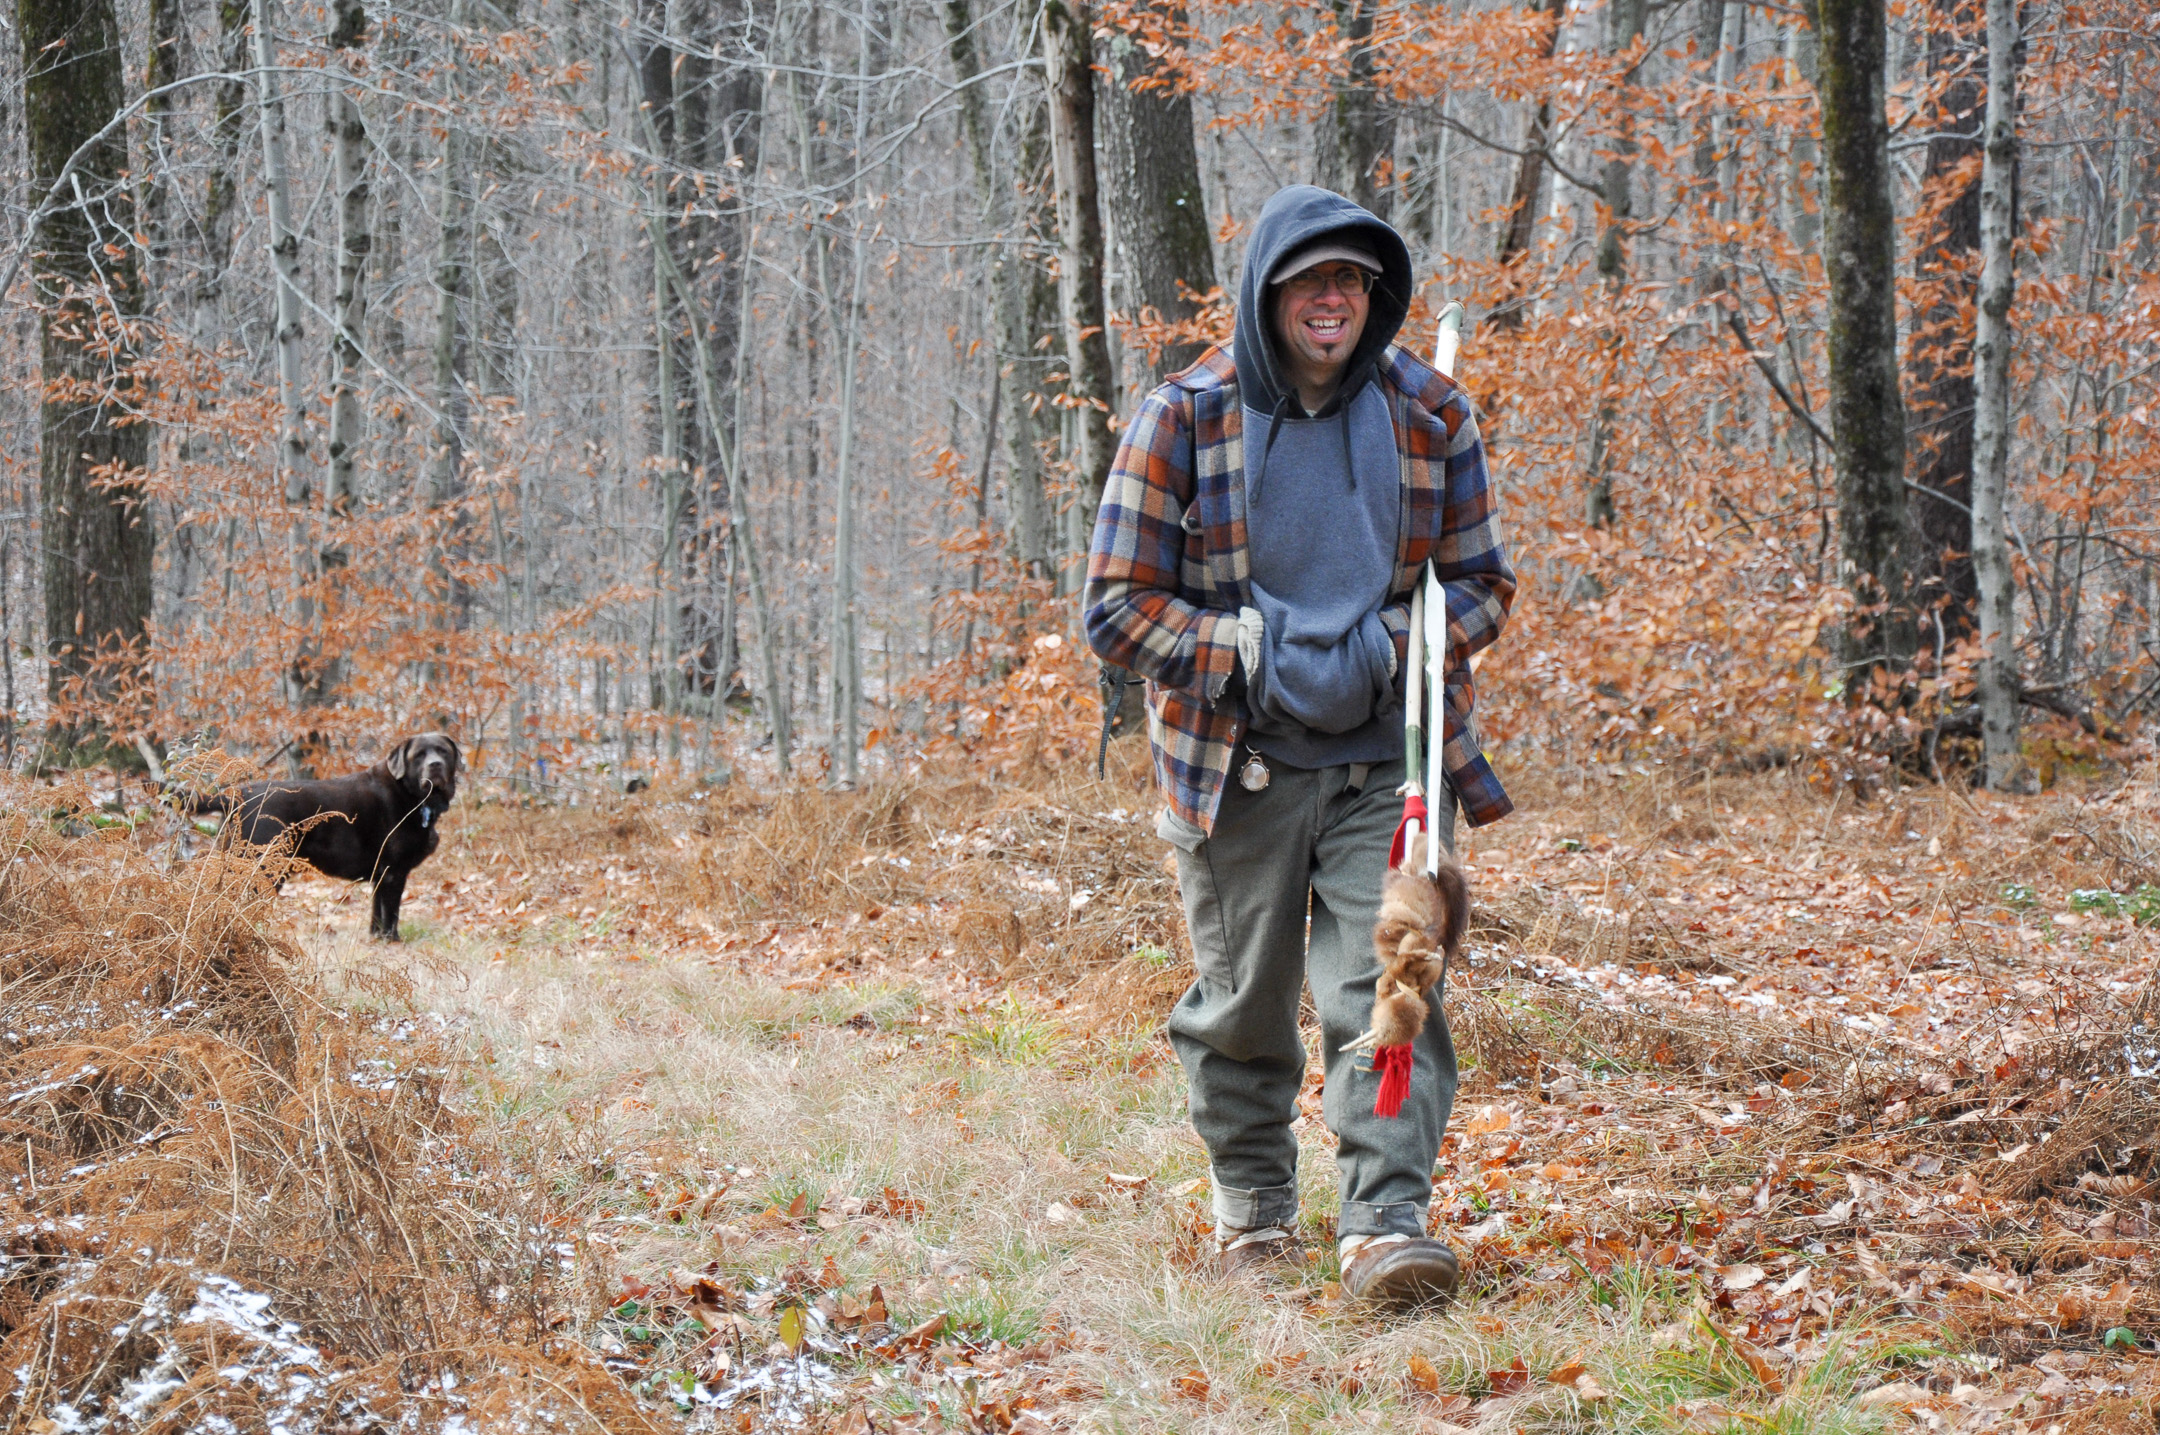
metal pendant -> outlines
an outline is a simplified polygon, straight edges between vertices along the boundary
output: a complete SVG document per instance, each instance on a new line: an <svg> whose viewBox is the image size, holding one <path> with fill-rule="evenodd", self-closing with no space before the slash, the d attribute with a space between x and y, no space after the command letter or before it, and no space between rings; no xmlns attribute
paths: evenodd
<svg viewBox="0 0 2160 1435"><path fill-rule="evenodd" d="M1270 784L1271 773L1260 754L1254 752L1240 769L1239 778L1241 784L1247 791L1260 792Z"/></svg>

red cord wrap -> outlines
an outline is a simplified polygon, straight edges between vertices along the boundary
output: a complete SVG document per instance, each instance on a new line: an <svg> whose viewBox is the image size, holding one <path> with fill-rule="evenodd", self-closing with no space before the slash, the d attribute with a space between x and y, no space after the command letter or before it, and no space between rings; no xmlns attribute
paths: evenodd
<svg viewBox="0 0 2160 1435"><path fill-rule="evenodd" d="M1412 821L1418 822L1421 831L1429 831L1428 809L1422 796L1412 795L1406 797L1402 818L1395 832L1390 848L1389 863L1390 868L1401 868L1406 858L1407 828Z"/></svg>
<svg viewBox="0 0 2160 1435"><path fill-rule="evenodd" d="M1376 1115L1385 1118L1397 1118L1408 1095L1414 1056L1413 1045L1407 1044L1375 1048L1372 1068L1382 1076L1374 1110Z"/></svg>

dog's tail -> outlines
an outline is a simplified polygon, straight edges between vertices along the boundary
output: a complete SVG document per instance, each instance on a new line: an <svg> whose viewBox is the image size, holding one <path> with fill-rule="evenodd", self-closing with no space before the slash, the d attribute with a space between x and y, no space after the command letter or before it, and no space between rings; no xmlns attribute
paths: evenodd
<svg viewBox="0 0 2160 1435"><path fill-rule="evenodd" d="M177 743L172 746L163 765L155 764L155 751L138 736L137 745L150 767L159 802L187 816L221 816L231 813L243 794L235 782L250 775L248 765L214 748L206 750L193 743Z"/></svg>
<svg viewBox="0 0 2160 1435"><path fill-rule="evenodd" d="M206 793L195 790L184 783L168 780L160 789L161 799L184 814L193 816L226 814L230 811L232 799L227 793Z"/></svg>

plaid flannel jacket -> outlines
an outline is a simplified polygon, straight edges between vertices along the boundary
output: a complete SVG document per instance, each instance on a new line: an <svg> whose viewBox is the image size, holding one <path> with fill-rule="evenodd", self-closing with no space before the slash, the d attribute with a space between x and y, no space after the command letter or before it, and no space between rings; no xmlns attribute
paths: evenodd
<svg viewBox="0 0 2160 1435"><path fill-rule="evenodd" d="M1152 392L1126 430L1104 491L1092 543L1083 610L1087 636L1097 655L1147 678L1150 745L1159 789L1172 809L1205 832L1211 830L1245 720L1242 703L1221 698L1235 664L1238 610L1252 603L1241 436L1243 411L1229 346L1218 346ZM1380 359L1379 381L1391 404L1401 463L1403 513L1394 579L1382 617L1401 654L1407 651L1409 602L1425 561L1432 558L1446 593L1450 650L1446 691L1451 716L1444 772L1473 827L1504 817L1513 807L1481 749L1473 723L1474 689L1469 658L1498 638L1515 593L1474 414L1462 388L1398 346Z"/></svg>

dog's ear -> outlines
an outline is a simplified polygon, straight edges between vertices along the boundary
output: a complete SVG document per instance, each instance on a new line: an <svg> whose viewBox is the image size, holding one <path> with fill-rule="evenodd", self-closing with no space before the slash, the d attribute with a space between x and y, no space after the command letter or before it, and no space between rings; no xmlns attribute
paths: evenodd
<svg viewBox="0 0 2160 1435"><path fill-rule="evenodd" d="M452 776L458 775L462 768L462 751L456 739L447 734L443 734L443 739L449 746L451 758L450 768Z"/></svg>
<svg viewBox="0 0 2160 1435"><path fill-rule="evenodd" d="M403 780L408 769L408 751L410 744L407 740L400 742L392 748L385 760L388 772L394 779Z"/></svg>

